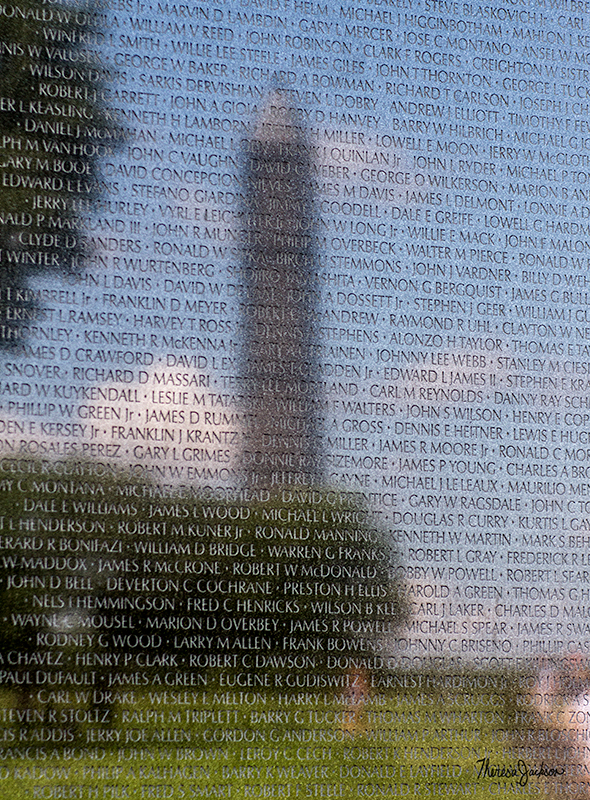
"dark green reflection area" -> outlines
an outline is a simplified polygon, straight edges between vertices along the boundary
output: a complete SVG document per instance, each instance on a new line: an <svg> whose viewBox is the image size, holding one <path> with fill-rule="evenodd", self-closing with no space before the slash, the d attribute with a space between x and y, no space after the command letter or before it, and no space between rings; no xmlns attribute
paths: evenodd
<svg viewBox="0 0 590 800"><path fill-rule="evenodd" d="M0 196L0 348L31 355L36 349L27 348L27 336L40 323L50 321L54 312L49 291L32 287L30 281L35 277L65 276L73 285L96 256L88 225L92 215L115 189L112 182L102 178L99 161L113 155L132 132L120 125L117 111L110 106L109 72L99 48L106 37L102 29L106 18L100 4L90 1L75 4L26 0L7 7L0 17L0 162L2 169Z"/></svg>
<svg viewBox="0 0 590 800"><path fill-rule="evenodd" d="M391 642L407 615L402 588L395 580L396 556L366 510L346 503L338 492L311 490L294 500L292 491L259 493L231 504L201 497L188 487L166 487L97 476L93 465L73 464L68 477L49 476L48 462L30 462L30 473L3 481L0 505L3 610L0 776L7 797L339 797L536 795L575 784L585 796L585 748L578 731L586 675L549 673L545 677L511 673L397 669ZM567 770L563 775L521 777L514 769L520 758L528 770Z"/></svg>
<svg viewBox="0 0 590 800"><path fill-rule="evenodd" d="M387 676L385 681L363 674L359 691L333 689L309 692L242 689L219 687L223 672L212 672L205 688L164 690L160 684L115 691L111 702L98 708L87 702L34 705L31 713L44 718L44 722L4 725L5 736L26 737L26 745L5 742L1 771L4 785L15 796L62 797L357 797L438 796L551 795L575 784L583 795L585 784L580 763L564 740L547 744L556 729L545 727L533 710L518 705L526 677L458 674L452 676L412 672ZM75 716L86 721L66 726L76 741L64 744L39 741L50 727L46 720L51 715L64 719ZM566 777L530 778L522 784L522 766L516 777L494 778L494 770L514 770L520 761L529 769L568 769ZM59 794L65 785L72 794ZM26 751L24 759L11 757ZM15 695L6 691L4 702Z"/></svg>

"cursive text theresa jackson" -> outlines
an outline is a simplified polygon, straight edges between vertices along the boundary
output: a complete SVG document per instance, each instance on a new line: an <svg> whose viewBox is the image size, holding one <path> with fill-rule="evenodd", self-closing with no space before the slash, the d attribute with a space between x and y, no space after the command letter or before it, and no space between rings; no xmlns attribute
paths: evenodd
<svg viewBox="0 0 590 800"><path fill-rule="evenodd" d="M487 778L500 778L515 779L519 785L524 786L528 783L529 777L553 777L565 774L565 767L561 766L555 767L548 767L543 764L543 761L539 767L530 767L520 758L515 765L494 765L490 764L490 759L488 757L476 760L476 765L480 765L477 775L478 779Z"/></svg>

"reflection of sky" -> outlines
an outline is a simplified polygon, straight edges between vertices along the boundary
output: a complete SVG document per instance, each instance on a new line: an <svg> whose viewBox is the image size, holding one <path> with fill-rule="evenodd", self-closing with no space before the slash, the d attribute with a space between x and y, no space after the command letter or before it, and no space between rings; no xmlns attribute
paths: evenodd
<svg viewBox="0 0 590 800"><path fill-rule="evenodd" d="M4 356L3 385L21 370L32 391L25 398L3 391L6 437L28 454L85 455L138 464L172 479L179 463L193 481L235 483L244 426L238 381L245 287L239 240L242 202L241 141L250 138L274 88L310 140L316 215L311 233L321 294L317 324L328 483L365 495L395 530L417 531L414 537L397 534L404 559L422 587L433 584L437 573L451 594L429 607L413 598L423 619L440 616L440 604L451 602L461 566L472 570L473 584L500 588L502 603L513 603L513 583L542 587L586 582L584 562L547 563L527 553L569 552L569 536L586 532L588 323L587 285L589 205L586 82L578 66L585 52L567 14L531 8L505 11L506 18L464 17L464 22L412 7L403 10L270 2L263 14L246 2L210 8L143 4L107 14L109 37L101 50L110 101L134 136L101 166L110 191L88 225L96 262L76 284L40 278L33 287L52 291L51 311L22 357ZM475 635L475 623L500 621L492 589L482 600L461 597L457 618ZM200 473L202 452L217 452L216 473ZM128 437L133 426L155 430L151 442Z"/></svg>

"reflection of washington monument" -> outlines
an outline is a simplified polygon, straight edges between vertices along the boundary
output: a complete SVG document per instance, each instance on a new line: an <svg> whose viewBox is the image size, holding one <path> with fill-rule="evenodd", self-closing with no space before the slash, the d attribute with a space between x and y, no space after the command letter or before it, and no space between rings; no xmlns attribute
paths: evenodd
<svg viewBox="0 0 590 800"><path fill-rule="evenodd" d="M247 484L264 487L316 484L321 476L319 437L317 413L319 367L315 356L312 330L318 303L314 262L310 155L301 128L296 125L278 95L273 94L247 146L245 155L246 223L242 232L245 279L246 284L244 370L249 409L244 458Z"/></svg>

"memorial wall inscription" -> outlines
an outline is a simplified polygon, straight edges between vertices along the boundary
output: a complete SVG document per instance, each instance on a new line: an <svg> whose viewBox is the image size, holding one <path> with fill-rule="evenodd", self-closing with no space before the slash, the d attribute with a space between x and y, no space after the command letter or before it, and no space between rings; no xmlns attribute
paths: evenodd
<svg viewBox="0 0 590 800"><path fill-rule="evenodd" d="M579 800L589 795L590 573L590 4L584 0L537 0L530 2L239 0L209 4L104 0L80 3L21 0L0 5L0 765L2 796L44 798L243 798L564 795Z"/></svg>

